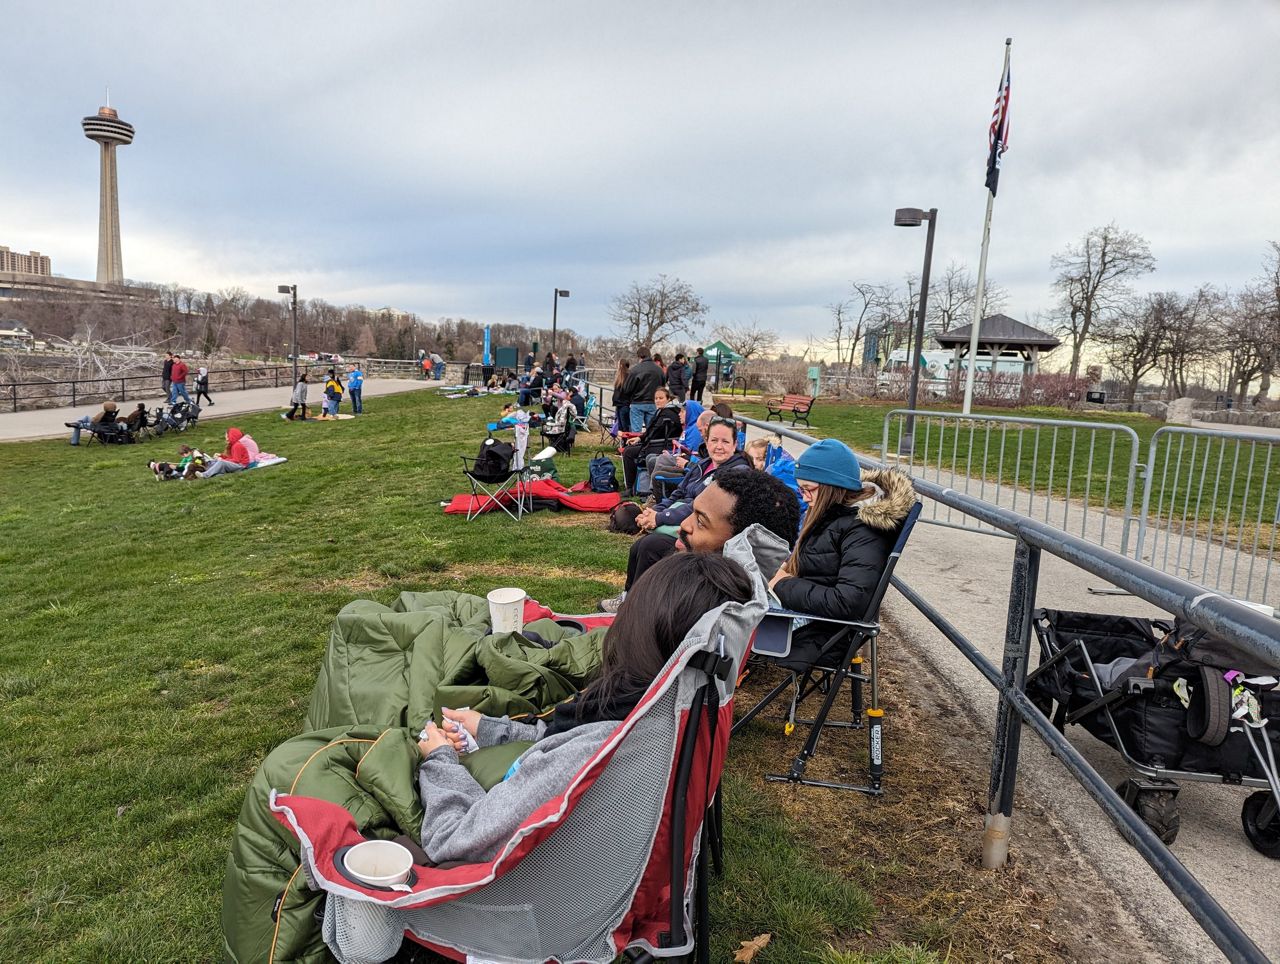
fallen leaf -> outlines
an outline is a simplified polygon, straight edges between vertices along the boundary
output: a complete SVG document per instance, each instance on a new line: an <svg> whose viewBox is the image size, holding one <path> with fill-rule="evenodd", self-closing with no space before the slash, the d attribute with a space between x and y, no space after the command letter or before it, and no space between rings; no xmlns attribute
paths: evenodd
<svg viewBox="0 0 1280 964"><path fill-rule="evenodd" d="M742 941L739 949L735 952L733 960L736 964L742 964L753 961L757 954L771 941L771 933L764 933L749 941Z"/></svg>

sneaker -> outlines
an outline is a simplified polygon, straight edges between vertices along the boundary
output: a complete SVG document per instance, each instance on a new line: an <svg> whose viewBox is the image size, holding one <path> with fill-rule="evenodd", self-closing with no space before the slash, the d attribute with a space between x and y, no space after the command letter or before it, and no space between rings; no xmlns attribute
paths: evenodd
<svg viewBox="0 0 1280 964"><path fill-rule="evenodd" d="M283 420L289 420L289 417L287 413L281 413L279 417Z"/></svg>
<svg viewBox="0 0 1280 964"><path fill-rule="evenodd" d="M603 612L608 613L617 613L626 596L625 590L614 597L603 599L599 602L598 608Z"/></svg>

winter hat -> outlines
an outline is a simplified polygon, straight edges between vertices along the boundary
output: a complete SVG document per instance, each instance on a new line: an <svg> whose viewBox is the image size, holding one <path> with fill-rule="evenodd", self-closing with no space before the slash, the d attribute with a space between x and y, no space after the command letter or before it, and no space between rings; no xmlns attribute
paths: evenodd
<svg viewBox="0 0 1280 964"><path fill-rule="evenodd" d="M859 463L852 450L845 444L835 439L823 439L807 448L797 461L796 474L797 480L829 485L856 491L862 488Z"/></svg>

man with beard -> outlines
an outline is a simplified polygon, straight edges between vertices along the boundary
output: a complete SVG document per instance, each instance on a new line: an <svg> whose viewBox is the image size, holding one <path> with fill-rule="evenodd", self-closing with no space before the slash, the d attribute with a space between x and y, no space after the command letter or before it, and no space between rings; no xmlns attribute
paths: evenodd
<svg viewBox="0 0 1280 964"><path fill-rule="evenodd" d="M672 552L720 552L727 541L754 523L759 523L784 540L789 547L794 546L799 526L799 503L793 491L779 480L761 471L750 469L718 475L693 501L692 510L681 523L676 537L654 531L638 537L629 551L626 587L617 597L601 601L600 608L606 612L616 612L628 590L645 570ZM773 572L764 572L766 579L772 578Z"/></svg>

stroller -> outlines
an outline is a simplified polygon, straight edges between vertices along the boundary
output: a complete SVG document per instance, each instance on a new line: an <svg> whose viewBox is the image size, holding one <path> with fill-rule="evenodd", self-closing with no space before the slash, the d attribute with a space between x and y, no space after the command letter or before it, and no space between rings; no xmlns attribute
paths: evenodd
<svg viewBox="0 0 1280 964"><path fill-rule="evenodd" d="M1180 781L1218 782L1261 788L1245 800L1241 826L1253 847L1268 857L1280 858L1280 771L1275 760L1280 743L1280 698L1275 669L1180 620L1150 619L1039 609L1032 616L1041 655L1039 667L1027 677L1026 693L1059 729L1076 723L1118 751L1136 774L1116 790L1167 845L1175 842L1180 822L1176 801Z"/></svg>
<svg viewBox="0 0 1280 964"><path fill-rule="evenodd" d="M154 412L152 420L151 431L158 436L170 430L180 432L184 431L197 423L201 411L200 406L180 400L166 412L162 406L158 406Z"/></svg>

